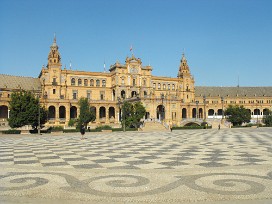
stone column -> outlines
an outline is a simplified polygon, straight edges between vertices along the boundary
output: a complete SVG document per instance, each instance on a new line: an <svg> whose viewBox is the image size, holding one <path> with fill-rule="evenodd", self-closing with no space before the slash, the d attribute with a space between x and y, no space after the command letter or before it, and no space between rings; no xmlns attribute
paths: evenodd
<svg viewBox="0 0 272 204"><path fill-rule="evenodd" d="M98 124L100 122L99 117L99 107L96 106L96 123Z"/></svg>
<svg viewBox="0 0 272 204"><path fill-rule="evenodd" d="M107 106L106 105L105 110L106 114L105 115L106 118L105 123L108 124L109 124L109 107Z"/></svg>

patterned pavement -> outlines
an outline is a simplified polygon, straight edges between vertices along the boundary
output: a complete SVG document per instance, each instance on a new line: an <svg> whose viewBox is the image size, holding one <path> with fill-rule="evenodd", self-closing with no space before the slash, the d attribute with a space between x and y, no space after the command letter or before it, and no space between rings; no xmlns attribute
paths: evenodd
<svg viewBox="0 0 272 204"><path fill-rule="evenodd" d="M254 131L250 130L206 130L180 131L156 133L144 133L138 132L124 133L96 134L92 133L86 135L86 140L80 140L79 135L71 135L53 136L49 135L35 136L24 136L20 137L4 136L0 137L0 165L21 165L62 168L113 169L178 169L189 168L238 166L268 164L272 164L272 133L264 129L259 129Z"/></svg>
<svg viewBox="0 0 272 204"><path fill-rule="evenodd" d="M226 204L233 203L238 204L251 203L265 204L272 203L272 128L248 128L244 129L202 130L182 130L170 132L135 132L87 133L84 140L80 139L80 134L42 135L0 135L0 203L10 204L19 203L51 203L170 203L185 203L196 202L214 204Z"/></svg>

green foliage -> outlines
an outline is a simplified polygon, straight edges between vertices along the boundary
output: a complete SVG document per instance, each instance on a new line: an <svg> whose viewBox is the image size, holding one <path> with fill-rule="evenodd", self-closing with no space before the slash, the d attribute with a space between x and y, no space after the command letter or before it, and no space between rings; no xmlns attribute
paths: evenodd
<svg viewBox="0 0 272 204"><path fill-rule="evenodd" d="M270 109L265 109L264 114L263 122L264 122L266 126L271 127L272 127L272 111L268 110Z"/></svg>
<svg viewBox="0 0 272 204"><path fill-rule="evenodd" d="M9 129L11 130L6 130L2 131L2 134L20 134L21 132L21 130Z"/></svg>
<svg viewBox="0 0 272 204"><path fill-rule="evenodd" d="M79 120L78 118L77 128L80 129L80 125L83 123L85 124L85 128L86 127L88 123L94 121L96 117L96 116L93 110L91 110L89 102L87 98L80 98L79 103L80 111Z"/></svg>
<svg viewBox="0 0 272 204"><path fill-rule="evenodd" d="M62 131L65 129L61 126L52 126L54 127L50 127L51 132L57 132Z"/></svg>
<svg viewBox="0 0 272 204"><path fill-rule="evenodd" d="M124 102L123 106L122 107L122 126L130 127L137 128L140 126L140 121L143 117L145 115L146 111L145 107L143 106L141 102L137 102L133 104L133 103L128 102Z"/></svg>
<svg viewBox="0 0 272 204"><path fill-rule="evenodd" d="M246 123L250 122L251 116L250 112L247 110L242 106L237 106L239 105L234 106L230 105L225 111L225 113L227 120L228 121L232 123L233 123L234 126L241 125L242 123Z"/></svg>
<svg viewBox="0 0 272 204"><path fill-rule="evenodd" d="M29 91L21 91L19 92L13 92L11 95L11 100L9 103L10 112L9 125L12 128L16 128L21 127L25 125L30 125L37 128L38 124L39 108L39 99L34 96L34 94ZM44 124L46 122L47 118L47 112L44 107L40 107L40 124Z"/></svg>
<svg viewBox="0 0 272 204"><path fill-rule="evenodd" d="M271 127L272 127L272 115L268 115L267 117L266 115L264 119L263 119L266 126Z"/></svg>
<svg viewBox="0 0 272 204"><path fill-rule="evenodd" d="M108 125L102 125L104 126L99 126L95 128L97 131L106 130L112 130L112 127Z"/></svg>
<svg viewBox="0 0 272 204"><path fill-rule="evenodd" d="M69 133L80 132L80 130L78 129L65 129L64 128L63 133Z"/></svg>
<svg viewBox="0 0 272 204"><path fill-rule="evenodd" d="M182 127L172 127L173 130L186 129L204 129L207 127L203 126L184 126Z"/></svg>
<svg viewBox="0 0 272 204"><path fill-rule="evenodd" d="M72 127L76 124L77 120L78 119L71 118L68 123L68 126Z"/></svg>

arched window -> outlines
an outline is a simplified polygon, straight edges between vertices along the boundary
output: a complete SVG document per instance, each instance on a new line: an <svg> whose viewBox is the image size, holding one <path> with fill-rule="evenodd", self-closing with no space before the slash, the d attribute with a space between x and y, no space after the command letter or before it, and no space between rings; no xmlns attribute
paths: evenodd
<svg viewBox="0 0 272 204"><path fill-rule="evenodd" d="M92 78L90 81L90 86L94 86L94 80Z"/></svg>
<svg viewBox="0 0 272 204"><path fill-rule="evenodd" d="M84 79L84 86L88 86L88 80L86 79Z"/></svg>
<svg viewBox="0 0 272 204"><path fill-rule="evenodd" d="M71 81L71 85L75 85L75 78L72 78Z"/></svg>
<svg viewBox="0 0 272 204"><path fill-rule="evenodd" d="M82 80L80 79L78 79L78 86L81 86L82 84Z"/></svg>
<svg viewBox="0 0 272 204"><path fill-rule="evenodd" d="M106 80L102 80L102 87L106 87Z"/></svg>
<svg viewBox="0 0 272 204"><path fill-rule="evenodd" d="M158 89L161 89L161 85L162 84L158 83Z"/></svg>
<svg viewBox="0 0 272 204"><path fill-rule="evenodd" d="M176 85L172 84L172 90L175 90L175 86Z"/></svg>
<svg viewBox="0 0 272 204"><path fill-rule="evenodd" d="M171 88L170 84L168 84L168 90L172 89Z"/></svg>
<svg viewBox="0 0 272 204"><path fill-rule="evenodd" d="M166 84L163 84L163 88L165 91L166 87Z"/></svg>
<svg viewBox="0 0 272 204"><path fill-rule="evenodd" d="M96 81L96 86L99 87L100 85L100 80L98 78Z"/></svg>
<svg viewBox="0 0 272 204"><path fill-rule="evenodd" d="M153 88L156 89L156 83L153 83Z"/></svg>

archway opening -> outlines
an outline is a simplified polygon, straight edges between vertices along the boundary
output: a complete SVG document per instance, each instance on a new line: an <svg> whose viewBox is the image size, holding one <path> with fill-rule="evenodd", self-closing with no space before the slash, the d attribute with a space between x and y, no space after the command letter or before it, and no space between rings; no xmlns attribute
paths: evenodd
<svg viewBox="0 0 272 204"><path fill-rule="evenodd" d="M163 105L159 105L158 107L157 105L157 119L160 120L164 120L165 118L165 107Z"/></svg>
<svg viewBox="0 0 272 204"><path fill-rule="evenodd" d="M186 119L187 117L187 110L188 109L184 108L182 110L182 119Z"/></svg>
<svg viewBox="0 0 272 204"><path fill-rule="evenodd" d="M49 120L52 119L50 120L54 120L56 116L56 113L55 106L50 106L48 110L48 116Z"/></svg>
<svg viewBox="0 0 272 204"><path fill-rule="evenodd" d="M59 109L59 116L60 120L65 120L66 116L66 110L65 106L60 106Z"/></svg>
<svg viewBox="0 0 272 204"><path fill-rule="evenodd" d="M8 107L4 105L2 106L0 106L0 118L3 119L7 119L8 117Z"/></svg>
<svg viewBox="0 0 272 204"><path fill-rule="evenodd" d="M70 108L70 118L72 119L77 118L77 107L73 106Z"/></svg>

